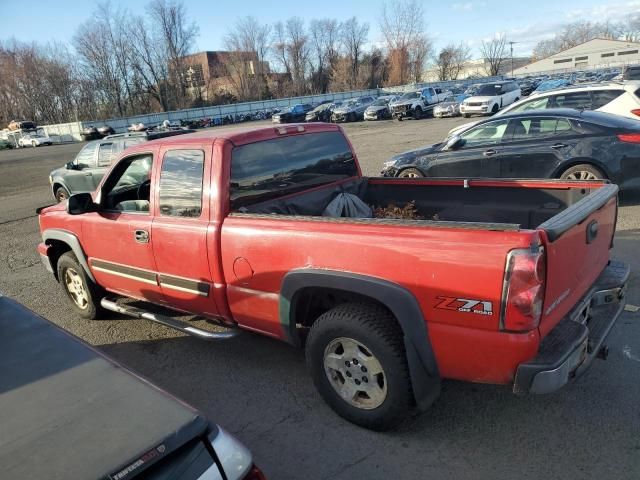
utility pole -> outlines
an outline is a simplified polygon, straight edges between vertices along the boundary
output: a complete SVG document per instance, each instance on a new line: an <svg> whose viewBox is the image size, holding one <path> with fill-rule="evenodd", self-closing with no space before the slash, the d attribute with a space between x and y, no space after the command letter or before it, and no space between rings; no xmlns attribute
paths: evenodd
<svg viewBox="0 0 640 480"><path fill-rule="evenodd" d="M514 67L513 66L513 45L518 42L513 41L509 41L510 47L511 66L511 77L513 78Z"/></svg>

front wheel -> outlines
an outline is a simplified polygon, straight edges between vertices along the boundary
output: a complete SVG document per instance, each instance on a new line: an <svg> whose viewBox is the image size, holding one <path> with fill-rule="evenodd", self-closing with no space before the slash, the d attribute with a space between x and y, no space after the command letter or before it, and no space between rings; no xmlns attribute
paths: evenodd
<svg viewBox="0 0 640 480"><path fill-rule="evenodd" d="M32 141L32 147L35 148L37 147L37 145L36 141Z"/></svg>
<svg viewBox="0 0 640 480"><path fill-rule="evenodd" d="M465 117L463 118L470 118L471 115L470 114L466 114L466 112L463 116Z"/></svg>
<svg viewBox="0 0 640 480"><path fill-rule="evenodd" d="M422 118L422 112L423 114L421 107L416 107L414 111L413 118L416 120L418 120Z"/></svg>
<svg viewBox="0 0 640 480"><path fill-rule="evenodd" d="M499 110L499 108L498 104L494 104L491 111L492 114L496 114Z"/></svg>
<svg viewBox="0 0 640 480"><path fill-rule="evenodd" d="M383 307L373 304L348 303L337 306L321 315L311 328L306 345L306 360L315 385L322 397L336 413L355 424L374 430L387 430L399 424L406 416L413 404L413 398L409 373L404 347L403 333L393 316Z"/></svg>
<svg viewBox="0 0 640 480"><path fill-rule="evenodd" d="M560 178L566 180L588 180L607 179L606 175L598 168L588 164L580 164L569 168L563 172Z"/></svg>
<svg viewBox="0 0 640 480"><path fill-rule="evenodd" d="M55 191L55 198L58 203L68 199L70 195L68 191L63 187L58 187Z"/></svg>
<svg viewBox="0 0 640 480"><path fill-rule="evenodd" d="M75 255L71 252L65 252L59 259L57 265L58 280L60 283L71 304L80 317L91 320L96 318L101 311L100 301L104 295L104 291L88 277L82 266L79 263Z"/></svg>
<svg viewBox="0 0 640 480"><path fill-rule="evenodd" d="M398 174L399 179L400 178L420 178L424 177L424 176L421 171L415 168L407 168L403 170Z"/></svg>

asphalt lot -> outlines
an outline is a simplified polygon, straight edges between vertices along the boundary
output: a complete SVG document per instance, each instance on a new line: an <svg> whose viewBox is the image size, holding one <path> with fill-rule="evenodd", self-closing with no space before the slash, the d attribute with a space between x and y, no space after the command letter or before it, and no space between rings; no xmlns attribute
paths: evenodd
<svg viewBox="0 0 640 480"><path fill-rule="evenodd" d="M162 387L195 406L243 441L252 451L269 479L384 479L388 478L521 479L640 478L640 313L625 312L611 334L609 360L595 362L590 371L576 383L553 395L516 398L507 387L445 381L442 395L428 412L409 420L396 431L382 434L361 429L338 418L318 396L305 369L303 353L275 340L248 333L219 344L206 343L146 321L114 316L104 320L89 322L73 317L60 288L41 266L35 248L40 239L35 208L52 203L47 177L50 171L70 160L82 145L75 144L0 152L0 290L99 348ZM365 175L377 175L383 161L393 154L437 141L464 119L428 119L417 121L348 124L345 128L355 147ZM613 255L631 264L633 270L627 302L640 306L638 275L640 268L640 193L623 194Z"/></svg>

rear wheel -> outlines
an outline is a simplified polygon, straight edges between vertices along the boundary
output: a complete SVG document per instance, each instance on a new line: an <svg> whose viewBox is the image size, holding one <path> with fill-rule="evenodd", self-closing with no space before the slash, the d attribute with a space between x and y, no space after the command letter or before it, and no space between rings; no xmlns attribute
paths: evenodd
<svg viewBox="0 0 640 480"><path fill-rule="evenodd" d="M424 177L424 176L421 171L415 168L409 168L402 170L398 175L398 177L403 178L420 178Z"/></svg>
<svg viewBox="0 0 640 480"><path fill-rule="evenodd" d="M465 117L463 118L470 118L471 115L470 114L466 114L466 112L463 116Z"/></svg>
<svg viewBox="0 0 640 480"><path fill-rule="evenodd" d="M395 426L403 420L413 405L413 398L402 332L394 317L383 307L373 304L348 303L337 306L321 315L311 328L306 345L306 360L315 385L321 395L334 411L344 418L358 425L375 430L387 430Z"/></svg>
<svg viewBox="0 0 640 480"><path fill-rule="evenodd" d="M95 319L101 311L100 302L104 295L104 291L88 277L84 269L79 263L75 255L71 252L65 252L58 260L57 267L58 279L65 293L70 300L73 307L80 317L87 319Z"/></svg>
<svg viewBox="0 0 640 480"><path fill-rule="evenodd" d="M563 172L560 178L567 180L586 180L607 179L606 175L598 168L588 164L580 164L569 168Z"/></svg>

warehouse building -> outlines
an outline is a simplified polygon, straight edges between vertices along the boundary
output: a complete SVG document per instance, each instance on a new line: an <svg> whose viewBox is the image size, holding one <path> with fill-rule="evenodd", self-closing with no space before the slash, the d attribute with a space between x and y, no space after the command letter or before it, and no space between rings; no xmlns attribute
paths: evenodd
<svg viewBox="0 0 640 480"><path fill-rule="evenodd" d="M640 64L640 43L608 39L596 38L543 59L514 70L514 75L530 75L558 73L579 70L599 69L613 67L619 67L630 64Z"/></svg>

